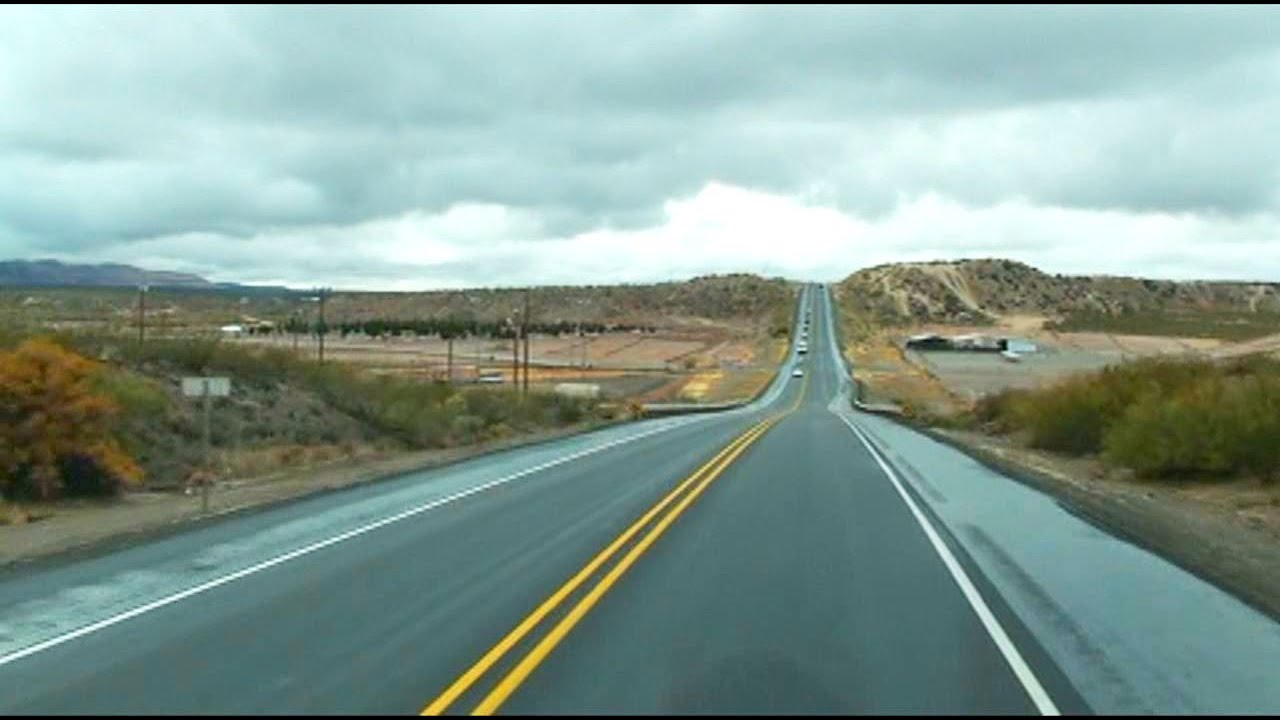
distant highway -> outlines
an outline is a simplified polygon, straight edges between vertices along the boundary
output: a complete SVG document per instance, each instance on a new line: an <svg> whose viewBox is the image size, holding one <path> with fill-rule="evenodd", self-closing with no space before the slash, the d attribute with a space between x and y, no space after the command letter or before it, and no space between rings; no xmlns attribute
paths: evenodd
<svg viewBox="0 0 1280 720"><path fill-rule="evenodd" d="M1203 690L1183 667L1210 674L1280 658L1274 624L1149 556L1130 562L1132 547L1090 529L1046 499L888 422L850 410L846 371L836 348L828 294L812 285L802 294L797 321L812 317L807 356L791 355L768 392L750 406L720 413L661 418L518 450L288 505L88 560L0 575L0 713L894 713L1033 714L1223 710L1243 703L1255 710L1280 710L1274 685L1242 671ZM1135 578L1179 601L1184 615L1166 626L1198 653L1146 652L1157 617L1125 619L1133 635L1109 626L1102 605L1128 613L1127 584ZM1047 538L1062 554L1033 555ZM1041 519L1012 535L1016 517ZM1119 558L1131 564L1124 573L1090 575L1111 570Z"/></svg>

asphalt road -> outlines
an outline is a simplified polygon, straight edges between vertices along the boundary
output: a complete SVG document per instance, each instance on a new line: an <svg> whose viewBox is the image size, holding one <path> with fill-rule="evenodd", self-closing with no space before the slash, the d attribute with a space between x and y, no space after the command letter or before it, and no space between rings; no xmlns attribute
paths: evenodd
<svg viewBox="0 0 1280 720"><path fill-rule="evenodd" d="M0 713L391 713L496 711L518 713L983 713L1087 712L1072 686L908 487L898 484L847 421L830 410L842 387L823 293L809 289L800 304L813 317L803 379L784 371L761 403L729 413L658 420L313 499L94 559L0 576Z"/></svg>

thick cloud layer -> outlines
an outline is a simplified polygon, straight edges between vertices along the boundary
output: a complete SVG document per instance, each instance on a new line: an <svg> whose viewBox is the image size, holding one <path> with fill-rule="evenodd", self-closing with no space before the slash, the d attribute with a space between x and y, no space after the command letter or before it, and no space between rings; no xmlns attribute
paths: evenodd
<svg viewBox="0 0 1280 720"><path fill-rule="evenodd" d="M647 280L734 270L830 279L875 261L975 255L1016 257L1056 271L1273 279L1280 274L1280 13L1264 8L945 8L470 9L466 8L0 9L0 256L119 261L200 272L216 279L371 287Z"/></svg>

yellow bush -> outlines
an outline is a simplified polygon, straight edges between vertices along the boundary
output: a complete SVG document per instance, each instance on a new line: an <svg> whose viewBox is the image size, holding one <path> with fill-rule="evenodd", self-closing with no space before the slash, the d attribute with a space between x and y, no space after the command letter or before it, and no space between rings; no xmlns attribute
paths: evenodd
<svg viewBox="0 0 1280 720"><path fill-rule="evenodd" d="M140 481L142 472L132 458L122 450L112 433L112 423L119 411L113 400L95 389L98 364L45 340L28 340L11 352L0 352L0 495L32 493L49 500L68 488L85 492L100 492Z"/></svg>

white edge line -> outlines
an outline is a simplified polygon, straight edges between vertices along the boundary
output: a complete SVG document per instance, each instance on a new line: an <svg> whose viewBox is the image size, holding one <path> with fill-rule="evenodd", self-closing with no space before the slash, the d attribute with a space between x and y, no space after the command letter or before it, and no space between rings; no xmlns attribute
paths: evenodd
<svg viewBox="0 0 1280 720"><path fill-rule="evenodd" d="M79 638L273 567L466 497L507 483L525 476L611 448L709 419L720 415L702 415L583 450L456 493L340 534L302 547L227 575L217 578L110 617L0 656L0 667ZM753 403L728 412L734 415L751 408ZM769 404L774 398L763 404Z"/></svg>
<svg viewBox="0 0 1280 720"><path fill-rule="evenodd" d="M327 539L310 544L232 573L200 584L140 606L4 655L0 655L0 667L79 638L273 567L466 497L510 482L517 479L614 447L675 429L713 416L697 417L605 443L478 485L345 532Z"/></svg>
<svg viewBox="0 0 1280 720"><path fill-rule="evenodd" d="M899 478L857 427L844 414L839 416L865 447L882 470L889 478L928 538L1006 661L1041 715L1050 716L1060 716L1059 710L996 618L967 574L943 541L933 526L904 488Z"/></svg>

